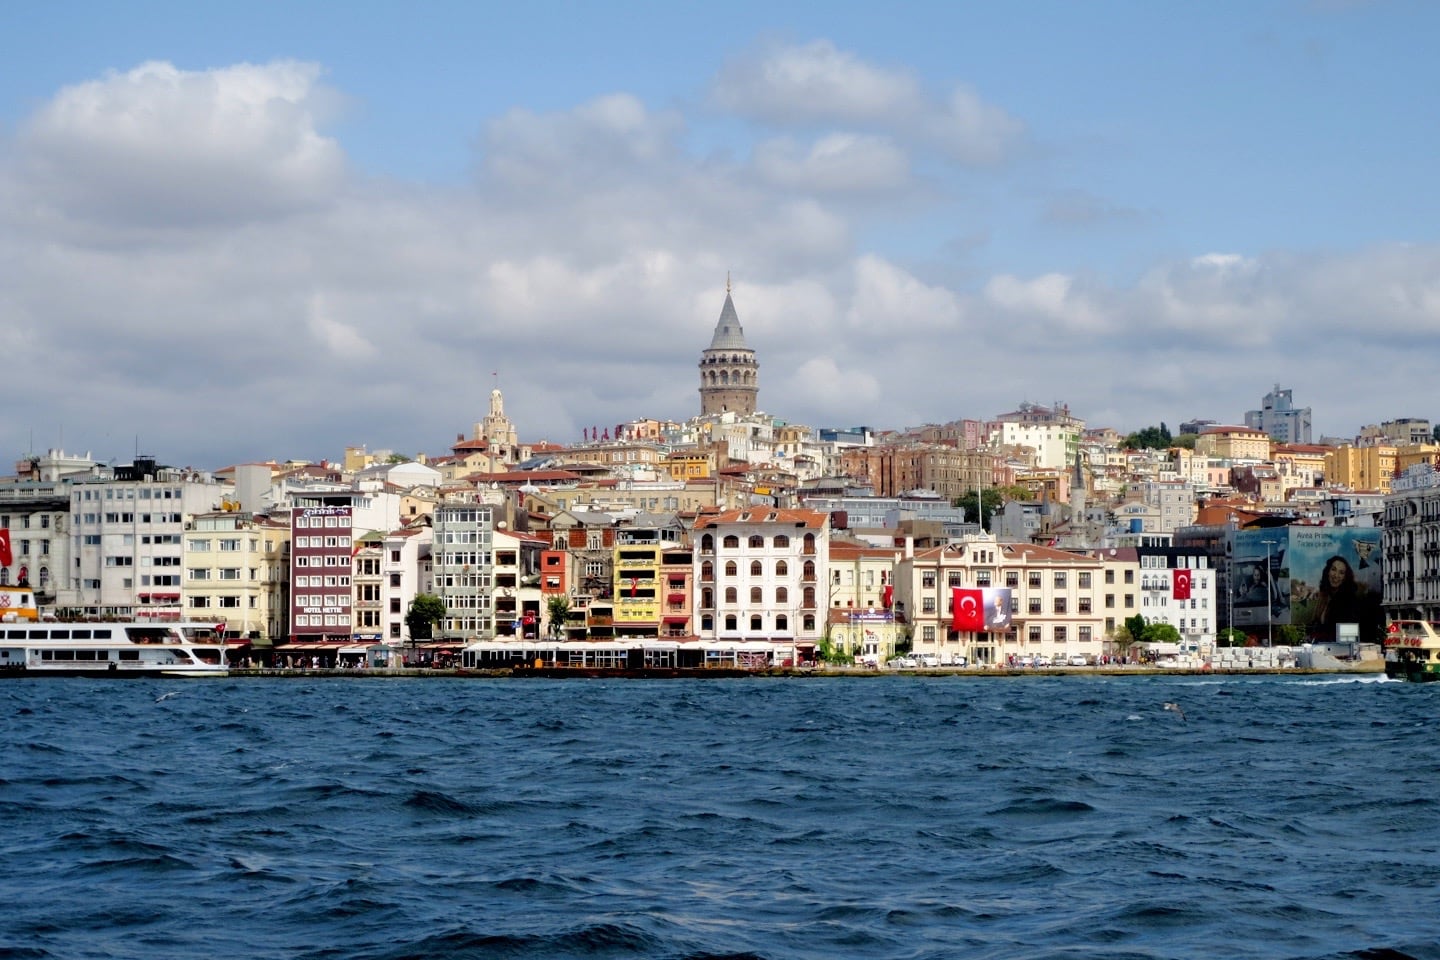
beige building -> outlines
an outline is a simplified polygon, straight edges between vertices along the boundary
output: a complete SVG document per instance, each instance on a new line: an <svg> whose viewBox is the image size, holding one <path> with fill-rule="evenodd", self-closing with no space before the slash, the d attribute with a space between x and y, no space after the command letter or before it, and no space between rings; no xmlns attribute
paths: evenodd
<svg viewBox="0 0 1440 960"><path fill-rule="evenodd" d="M1214 426L1199 434L1196 439L1195 455L1232 460L1245 460L1266 461L1270 459L1273 441L1269 435L1263 431L1244 426Z"/></svg>
<svg viewBox="0 0 1440 960"><path fill-rule="evenodd" d="M223 624L226 637L267 646L287 636L290 525L247 513L223 511L196 515L186 525L183 550L184 580L183 590L185 617L190 620Z"/></svg>

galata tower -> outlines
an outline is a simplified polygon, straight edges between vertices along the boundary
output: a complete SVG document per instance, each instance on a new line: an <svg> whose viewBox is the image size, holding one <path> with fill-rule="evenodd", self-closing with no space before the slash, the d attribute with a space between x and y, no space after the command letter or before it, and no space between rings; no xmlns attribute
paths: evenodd
<svg viewBox="0 0 1440 960"><path fill-rule="evenodd" d="M727 276L725 301L709 346L703 352L699 364L700 378L701 416L731 411L742 415L755 413L758 390L758 363L753 350L748 347L732 300L730 282Z"/></svg>

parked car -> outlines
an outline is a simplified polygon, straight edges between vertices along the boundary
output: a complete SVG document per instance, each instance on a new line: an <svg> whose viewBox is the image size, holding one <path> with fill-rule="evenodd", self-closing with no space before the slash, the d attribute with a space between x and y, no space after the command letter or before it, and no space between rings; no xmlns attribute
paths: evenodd
<svg viewBox="0 0 1440 960"><path fill-rule="evenodd" d="M1052 664L1051 659L1045 655L1036 655L1034 662L1034 667L1050 667Z"/></svg>
<svg viewBox="0 0 1440 960"><path fill-rule="evenodd" d="M941 665L939 656L934 654L921 654L918 658L919 666L926 668L937 668Z"/></svg>
<svg viewBox="0 0 1440 960"><path fill-rule="evenodd" d="M895 658L887 662L887 666L892 669L917 669L919 665L918 661L909 655Z"/></svg>
<svg viewBox="0 0 1440 960"><path fill-rule="evenodd" d="M957 667L963 667L967 666L968 661L965 655L958 654L952 654L946 663L946 665Z"/></svg>
<svg viewBox="0 0 1440 960"><path fill-rule="evenodd" d="M1019 666L1028 668L1036 666L1036 657L1029 655L1024 655L1019 658L1017 662Z"/></svg>
<svg viewBox="0 0 1440 960"><path fill-rule="evenodd" d="M1068 664L1071 666L1086 666L1090 665L1087 657L1080 655L1071 655L1068 660Z"/></svg>

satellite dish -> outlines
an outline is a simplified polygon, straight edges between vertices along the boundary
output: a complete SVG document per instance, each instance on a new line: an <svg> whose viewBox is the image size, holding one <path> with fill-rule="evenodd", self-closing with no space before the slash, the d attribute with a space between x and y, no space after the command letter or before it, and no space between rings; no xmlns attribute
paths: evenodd
<svg viewBox="0 0 1440 960"><path fill-rule="evenodd" d="M503 519L496 524L497 529L503 530L507 528L507 523Z"/></svg>

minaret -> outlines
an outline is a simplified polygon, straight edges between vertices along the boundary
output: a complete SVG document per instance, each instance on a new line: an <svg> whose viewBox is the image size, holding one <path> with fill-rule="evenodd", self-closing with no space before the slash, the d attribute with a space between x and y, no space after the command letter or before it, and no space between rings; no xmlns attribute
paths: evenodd
<svg viewBox="0 0 1440 960"><path fill-rule="evenodd" d="M758 364L754 352L748 346L732 300L730 279L727 274L725 301L709 347L703 351L699 365L700 377L701 416L731 411L742 415L755 413L758 390Z"/></svg>

